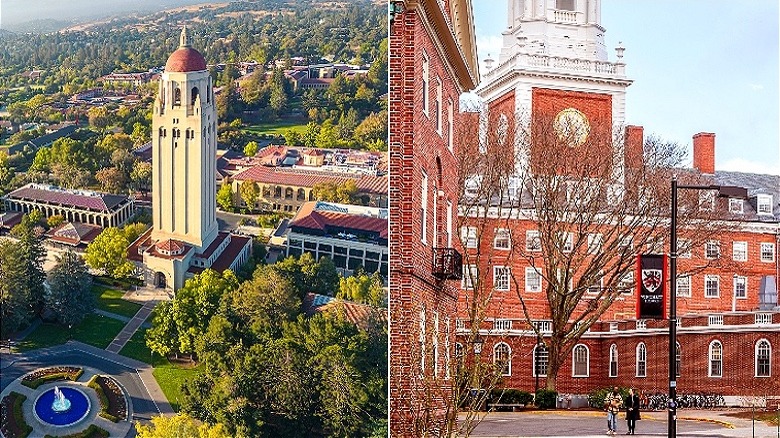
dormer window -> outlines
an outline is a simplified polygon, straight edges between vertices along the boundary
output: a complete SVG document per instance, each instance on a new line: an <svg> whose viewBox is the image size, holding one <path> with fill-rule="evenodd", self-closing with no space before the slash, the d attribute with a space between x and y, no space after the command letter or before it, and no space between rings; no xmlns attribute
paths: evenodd
<svg viewBox="0 0 780 438"><path fill-rule="evenodd" d="M767 215L772 215L772 204L773 199L772 195L757 195L757 213L762 215L766 214Z"/></svg>
<svg viewBox="0 0 780 438"><path fill-rule="evenodd" d="M743 214L743 199L729 198L729 211L734 214Z"/></svg>

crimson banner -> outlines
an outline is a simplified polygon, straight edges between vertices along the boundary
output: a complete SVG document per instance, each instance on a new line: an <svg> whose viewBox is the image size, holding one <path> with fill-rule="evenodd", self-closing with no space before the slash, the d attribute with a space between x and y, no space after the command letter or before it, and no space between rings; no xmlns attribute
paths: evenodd
<svg viewBox="0 0 780 438"><path fill-rule="evenodd" d="M637 300L636 315L637 319L665 319L665 306L667 293L666 289L667 283L667 261L665 255L652 254L643 254L638 256L636 281L637 295Z"/></svg>

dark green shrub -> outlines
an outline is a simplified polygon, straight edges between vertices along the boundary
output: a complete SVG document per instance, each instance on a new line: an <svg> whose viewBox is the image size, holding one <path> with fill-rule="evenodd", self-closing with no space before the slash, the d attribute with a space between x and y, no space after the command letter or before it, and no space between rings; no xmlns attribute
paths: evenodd
<svg viewBox="0 0 780 438"><path fill-rule="evenodd" d="M489 403L496 404L517 404L524 405L532 403L533 399L533 395L529 392L516 389L506 389L498 388L492 390L489 399Z"/></svg>
<svg viewBox="0 0 780 438"><path fill-rule="evenodd" d="M542 409L546 409L555 408L556 404L557 395L557 391L544 389L540 389L536 391L535 402L536 407Z"/></svg>

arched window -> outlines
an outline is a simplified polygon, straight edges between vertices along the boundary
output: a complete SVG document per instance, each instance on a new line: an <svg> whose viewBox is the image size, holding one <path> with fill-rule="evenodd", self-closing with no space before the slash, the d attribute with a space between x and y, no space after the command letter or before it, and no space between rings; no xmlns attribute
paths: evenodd
<svg viewBox="0 0 780 438"><path fill-rule="evenodd" d="M534 361L533 372L533 376L546 377L549 360L549 353L545 345L540 344L534 347L533 355Z"/></svg>
<svg viewBox="0 0 780 438"><path fill-rule="evenodd" d="M191 105L194 105L195 102L198 97L199 91L200 90L196 87L193 87L191 90Z"/></svg>
<svg viewBox="0 0 780 438"><path fill-rule="evenodd" d="M181 103L181 91L179 88L175 88L174 93L173 106L179 106Z"/></svg>
<svg viewBox="0 0 780 438"><path fill-rule="evenodd" d="M646 369L647 353L645 344L640 342L636 348L636 377L646 377Z"/></svg>
<svg viewBox="0 0 780 438"><path fill-rule="evenodd" d="M572 377L589 377L589 350L587 346L583 344L580 344L575 346L572 352L572 359L573 363L572 366L573 372Z"/></svg>
<svg viewBox="0 0 780 438"><path fill-rule="evenodd" d="M297 191L297 200L306 200L306 196L305 191L303 188L299 188Z"/></svg>
<svg viewBox="0 0 780 438"><path fill-rule="evenodd" d="M293 189L288 187L288 188L285 189L285 199L292 199L293 197L294 190Z"/></svg>
<svg viewBox="0 0 780 438"><path fill-rule="evenodd" d="M723 365L723 349L722 345L720 341L715 340L710 343L709 348L709 377L722 377Z"/></svg>
<svg viewBox="0 0 780 438"><path fill-rule="evenodd" d="M771 345L768 340L762 339L757 342L755 350L755 377L771 377Z"/></svg>
<svg viewBox="0 0 780 438"><path fill-rule="evenodd" d="M609 373L609 377L617 377L618 373L618 349L616 344L612 344L610 348L610 356Z"/></svg>
<svg viewBox="0 0 780 438"><path fill-rule="evenodd" d="M680 344L678 341L676 344L676 364L675 366L676 376L680 377L681 373L681 349Z"/></svg>
<svg viewBox="0 0 780 438"><path fill-rule="evenodd" d="M274 197L276 198L280 198L282 194L282 190L280 186L276 186L274 190Z"/></svg>
<svg viewBox="0 0 780 438"><path fill-rule="evenodd" d="M495 345L493 349L493 362L495 366L499 369L502 376L511 376L511 349L508 344L502 342Z"/></svg>

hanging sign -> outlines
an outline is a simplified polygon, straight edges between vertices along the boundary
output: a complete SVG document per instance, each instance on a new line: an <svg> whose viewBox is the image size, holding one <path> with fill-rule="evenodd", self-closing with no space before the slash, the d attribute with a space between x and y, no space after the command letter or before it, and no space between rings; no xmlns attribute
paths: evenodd
<svg viewBox="0 0 780 438"><path fill-rule="evenodd" d="M636 285L637 291L637 300L636 315L637 319L665 319L666 287L667 282L666 267L666 256L655 254L643 254L638 256L637 267Z"/></svg>

